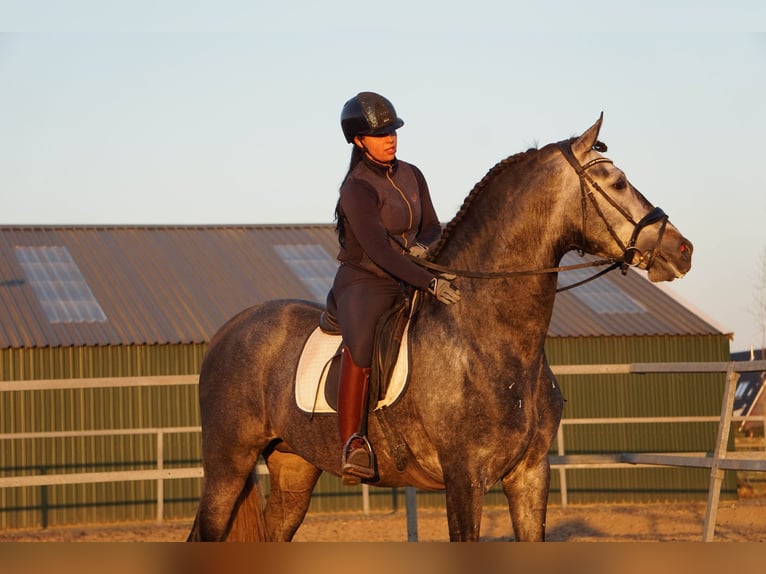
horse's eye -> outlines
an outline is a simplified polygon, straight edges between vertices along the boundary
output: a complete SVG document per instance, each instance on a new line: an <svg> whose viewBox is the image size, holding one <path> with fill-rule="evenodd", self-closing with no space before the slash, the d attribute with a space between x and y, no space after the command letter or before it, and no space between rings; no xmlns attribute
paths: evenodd
<svg viewBox="0 0 766 574"><path fill-rule="evenodd" d="M625 179L621 178L615 183L613 187L618 190L623 190L627 188L627 182Z"/></svg>

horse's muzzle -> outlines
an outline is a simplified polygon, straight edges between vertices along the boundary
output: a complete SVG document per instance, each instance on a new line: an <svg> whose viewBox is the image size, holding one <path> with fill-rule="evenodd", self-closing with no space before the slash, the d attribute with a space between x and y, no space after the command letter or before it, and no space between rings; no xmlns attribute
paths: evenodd
<svg viewBox="0 0 766 574"><path fill-rule="evenodd" d="M690 271L692 264L693 244L679 233L675 228L669 226L660 244L652 265L647 268L649 278L652 282L669 281L683 277Z"/></svg>

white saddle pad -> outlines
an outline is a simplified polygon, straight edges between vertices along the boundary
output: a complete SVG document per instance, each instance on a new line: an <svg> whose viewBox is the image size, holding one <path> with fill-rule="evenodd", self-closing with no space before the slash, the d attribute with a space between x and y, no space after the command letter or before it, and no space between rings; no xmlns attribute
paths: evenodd
<svg viewBox="0 0 766 574"><path fill-rule="evenodd" d="M297 407L307 413L332 413L336 412L328 403L325 398L325 385L331 361L341 343L341 336L325 334L318 326L306 341L297 367L295 381L295 392ZM400 396L406 385L408 377L408 334L410 322L408 323L403 335L398 355L385 396L377 403L375 410L390 405Z"/></svg>

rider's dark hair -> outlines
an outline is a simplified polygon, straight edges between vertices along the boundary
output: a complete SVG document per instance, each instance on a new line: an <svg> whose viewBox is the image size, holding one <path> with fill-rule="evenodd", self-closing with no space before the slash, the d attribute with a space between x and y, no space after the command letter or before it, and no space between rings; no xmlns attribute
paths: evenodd
<svg viewBox="0 0 766 574"><path fill-rule="evenodd" d="M335 227L340 245L343 246L345 241L345 226L343 214L340 205L340 200L339 198L335 208L335 215L336 227ZM342 182L340 188L344 185L350 174L358 163L364 158L364 150L355 144L352 149L348 170Z"/></svg>

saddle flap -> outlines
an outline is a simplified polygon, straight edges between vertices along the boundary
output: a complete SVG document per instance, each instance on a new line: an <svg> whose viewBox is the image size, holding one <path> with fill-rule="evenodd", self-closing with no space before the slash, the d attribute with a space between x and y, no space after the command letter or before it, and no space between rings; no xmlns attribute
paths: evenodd
<svg viewBox="0 0 766 574"><path fill-rule="evenodd" d="M404 334L407 329L415 308L415 304L417 300L417 293L411 297L407 295L401 299L398 304L380 318L376 327L373 357L370 381L370 396L380 400L384 398L394 369L398 360Z"/></svg>
<svg viewBox="0 0 766 574"><path fill-rule="evenodd" d="M305 342L296 371L295 380L295 392L296 404L301 411L311 414L335 413L337 406L337 388L339 380L340 347L343 339L338 335L329 335L317 326ZM384 375L388 385L378 386L380 391L373 395L370 403L372 411L392 405L403 393L409 378L409 359L408 336L413 304L403 316L396 316L396 325L391 332L398 344L396 349L384 360L387 365L375 367L378 376Z"/></svg>

